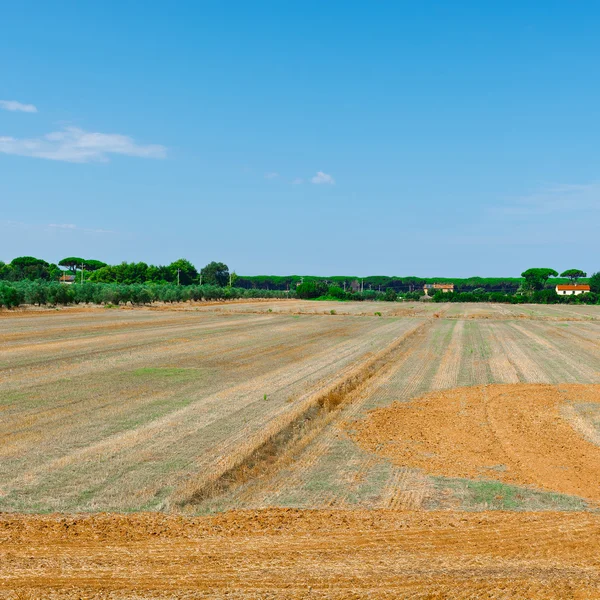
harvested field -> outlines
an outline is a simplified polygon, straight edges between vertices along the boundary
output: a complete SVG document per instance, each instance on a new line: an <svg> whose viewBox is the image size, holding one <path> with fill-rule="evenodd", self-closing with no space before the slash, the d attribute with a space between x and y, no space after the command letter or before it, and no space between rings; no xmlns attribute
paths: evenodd
<svg viewBox="0 0 600 600"><path fill-rule="evenodd" d="M109 309L88 308L0 313L0 512L0 598L322 598L600 598L600 519L598 515L600 448L600 312L597 307L304 302L292 300ZM64 515L34 515L56 510Z"/></svg>
<svg viewBox="0 0 600 600"><path fill-rule="evenodd" d="M2 323L0 377L0 509L24 511L138 510L166 509L174 496L180 498L216 471L234 463L305 410L318 392L351 375L364 361L420 325L418 320L315 316L227 315L133 311L108 311L5 319Z"/></svg>
<svg viewBox="0 0 600 600"><path fill-rule="evenodd" d="M600 597L600 516L583 513L433 513L394 511L271 511L235 512L208 518L185 519L158 515L71 517L41 517L5 516L0 518L0 560L5 567L0 574L0 598L65 599L96 598L155 598L290 598L385 598L502 598L555 599Z"/></svg>

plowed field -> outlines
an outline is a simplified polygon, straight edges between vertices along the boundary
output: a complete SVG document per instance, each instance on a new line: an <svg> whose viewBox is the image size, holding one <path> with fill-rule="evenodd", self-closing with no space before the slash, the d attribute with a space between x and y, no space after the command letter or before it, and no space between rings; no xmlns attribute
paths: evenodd
<svg viewBox="0 0 600 600"><path fill-rule="evenodd" d="M417 468L428 474L465 478L484 478L519 484L531 485L540 489L574 495L600 504L600 447L584 437L586 431L593 431L593 426L580 416L575 423L570 416L578 404L592 405L600 409L600 386L565 384L561 385L513 384L454 389L450 391L431 394L408 403L398 403L373 411L366 420L355 424L354 439L362 446L390 459L397 465Z"/></svg>
<svg viewBox="0 0 600 600"><path fill-rule="evenodd" d="M73 517L0 517L0 598L111 598L157 598L278 598L376 598L468 598L587 599L600 597L600 516L582 513L427 513L392 511L272 511L228 513L210 518L186 519L156 515Z"/></svg>

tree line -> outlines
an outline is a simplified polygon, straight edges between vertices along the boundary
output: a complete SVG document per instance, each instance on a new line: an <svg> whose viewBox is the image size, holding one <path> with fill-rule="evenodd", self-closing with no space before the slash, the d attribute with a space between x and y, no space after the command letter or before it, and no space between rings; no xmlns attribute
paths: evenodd
<svg viewBox="0 0 600 600"><path fill-rule="evenodd" d="M178 283L182 285L203 285L234 286L238 288L289 291L306 282L314 282L356 293L369 291L384 292L390 288L398 294L422 291L424 283L453 283L457 292L469 292L482 289L489 292L517 293L525 283L539 289L545 285L549 277L557 277L558 273L552 269L530 269L524 272L521 277L509 278L480 277L458 278L433 277L429 278L416 277L370 276L362 278L353 276L334 276L328 277L292 275L286 276L240 276L230 272L226 264L214 261L199 270L188 260L183 258L166 265L153 265L142 262L127 262L111 265L98 260L79 257L67 257L54 264L35 257L26 256L14 258L8 265L0 260L0 280L15 281L41 279L47 281L57 280L65 273L75 277L79 280L106 283L136 284L143 283ZM573 278L574 272L581 281L585 278L585 272L575 269L564 271L554 282L561 283L566 282Z"/></svg>
<svg viewBox="0 0 600 600"><path fill-rule="evenodd" d="M0 281L0 307L13 308L23 305L51 306L77 304L102 304L106 306L114 306L126 304L144 305L156 302L171 303L175 302L232 300L246 298L290 298L290 293L274 290L248 290L241 288L206 284L200 285L179 285L171 283L126 284L86 282L67 285L52 281L37 280L33 281L24 280L16 282Z"/></svg>
<svg viewBox="0 0 600 600"><path fill-rule="evenodd" d="M594 274L586 280L591 291L577 295L559 295L556 291L555 286L566 281L572 284L576 284L587 277L587 273L579 269L569 269L559 274L556 270L549 268L529 268L521 274L523 279L520 287L513 295L500 292L488 292L482 288L467 292L463 291L445 292L438 291L432 298L434 302L489 302L519 304L525 303L548 304L600 304L600 271Z"/></svg>
<svg viewBox="0 0 600 600"><path fill-rule="evenodd" d="M8 265L0 261L0 306L14 307L23 304L49 305L79 303L116 304L145 304L157 301L168 302L246 298L262 298L293 297L322 300L377 300L388 301L421 299L425 294L423 287L425 283L453 283L456 291L449 293L437 292L432 299L437 302L576 302L597 303L600 298L600 273L593 274L588 281L586 272L579 269L569 269L561 273L549 268L532 268L523 272L520 278L433 278L372 276L367 278L293 276L281 277L273 276L239 277L222 262L211 262L199 270L188 260L183 258L164 266L149 265L143 262L110 265L98 260L79 257L66 257L55 264L33 257L16 257ZM558 296L554 290L555 283L576 282L584 280L589 283L592 292L578 296ZM74 285L68 287L58 282L63 274L71 274Z"/></svg>
<svg viewBox="0 0 600 600"><path fill-rule="evenodd" d="M67 257L54 264L35 257L26 256L14 258L8 265L0 260L0 280L15 282L27 280L57 281L65 274L71 275L79 282L87 281L101 283L139 284L146 283L193 285L235 286L237 277L236 273L230 273L227 265L221 262L211 262L199 271L189 260L181 258L165 266L149 265L143 262L125 262L115 265L110 265L98 260L79 257Z"/></svg>

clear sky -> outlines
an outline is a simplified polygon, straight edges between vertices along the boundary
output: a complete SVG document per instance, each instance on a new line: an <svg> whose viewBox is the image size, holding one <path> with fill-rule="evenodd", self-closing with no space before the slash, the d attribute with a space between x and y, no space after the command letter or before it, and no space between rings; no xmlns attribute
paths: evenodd
<svg viewBox="0 0 600 600"><path fill-rule="evenodd" d="M26 254L54 261L72 254L116 263L124 260L163 264L184 256L200 267L212 260L224 261L240 274L515 276L532 265L600 271L600 35L600 4L594 1L423 2L257 1L103 2L7 2L2 5L0 55L0 260Z"/></svg>

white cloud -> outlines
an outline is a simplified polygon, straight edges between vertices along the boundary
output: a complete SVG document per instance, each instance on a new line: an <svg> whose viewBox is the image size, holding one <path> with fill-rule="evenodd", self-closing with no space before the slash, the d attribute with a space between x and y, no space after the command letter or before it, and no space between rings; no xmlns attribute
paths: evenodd
<svg viewBox="0 0 600 600"><path fill-rule="evenodd" d="M30 104L24 104L17 101L0 100L0 109L16 112L37 113L37 109L34 105Z"/></svg>
<svg viewBox="0 0 600 600"><path fill-rule="evenodd" d="M77 163L84 163L98 161L107 163L110 154L117 154L145 158L161 159L166 157L166 147L159 145L138 145L131 137L118 134L108 134L88 132L76 127L67 127L61 131L49 133L41 138L17 139L10 137L0 137L0 153L48 159L53 160Z"/></svg>
<svg viewBox="0 0 600 600"><path fill-rule="evenodd" d="M300 185L304 183L304 180L301 178L295 178L292 182L291 181L292 185Z"/></svg>
<svg viewBox="0 0 600 600"><path fill-rule="evenodd" d="M278 177L280 175L276 172L269 172L264 175L265 179L273 179Z"/></svg>
<svg viewBox="0 0 600 600"><path fill-rule="evenodd" d="M335 184L335 180L332 176L321 171L318 171L316 175L310 179L313 184L327 184L331 185Z"/></svg>

